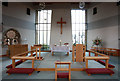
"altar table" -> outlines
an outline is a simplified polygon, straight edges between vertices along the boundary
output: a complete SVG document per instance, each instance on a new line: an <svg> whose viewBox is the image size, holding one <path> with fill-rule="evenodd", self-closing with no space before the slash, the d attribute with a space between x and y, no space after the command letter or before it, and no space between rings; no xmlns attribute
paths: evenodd
<svg viewBox="0 0 120 81"><path fill-rule="evenodd" d="M70 51L69 46L53 46L51 49L52 55L53 57L53 52L67 52L67 54L68 56Z"/></svg>

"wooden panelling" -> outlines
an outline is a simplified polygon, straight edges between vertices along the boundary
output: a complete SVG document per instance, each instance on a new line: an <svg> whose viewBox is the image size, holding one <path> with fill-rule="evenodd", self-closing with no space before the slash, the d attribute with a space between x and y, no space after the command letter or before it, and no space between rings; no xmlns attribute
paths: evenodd
<svg viewBox="0 0 120 81"><path fill-rule="evenodd" d="M83 45L81 44L76 44L76 62L83 62Z"/></svg>
<svg viewBox="0 0 120 81"><path fill-rule="evenodd" d="M24 52L28 51L28 45L27 44L21 45L23 44L20 44L16 45L10 45L8 46L9 52L9 56L11 57Z"/></svg>

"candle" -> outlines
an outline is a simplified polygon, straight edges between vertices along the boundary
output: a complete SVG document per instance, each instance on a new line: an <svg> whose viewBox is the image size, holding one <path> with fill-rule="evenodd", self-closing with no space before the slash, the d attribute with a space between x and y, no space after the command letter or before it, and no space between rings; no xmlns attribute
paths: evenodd
<svg viewBox="0 0 120 81"><path fill-rule="evenodd" d="M61 40L60 41L61 43Z"/></svg>

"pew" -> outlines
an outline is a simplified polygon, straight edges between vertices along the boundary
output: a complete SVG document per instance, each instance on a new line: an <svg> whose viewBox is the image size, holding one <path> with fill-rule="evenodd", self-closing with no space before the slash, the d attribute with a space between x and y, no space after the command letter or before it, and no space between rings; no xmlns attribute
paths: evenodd
<svg viewBox="0 0 120 81"><path fill-rule="evenodd" d="M12 68L7 71L6 73L8 73L8 75L13 74L27 74L31 75L34 71L34 63L35 57L31 57L19 56L13 56L12 59ZM32 68L15 68L15 60L19 60L17 59L22 60L32 60Z"/></svg>
<svg viewBox="0 0 120 81"><path fill-rule="evenodd" d="M109 57L109 56L96 52L92 50L89 50L89 56L85 57L83 58L85 58L86 66L86 72L88 75L89 76L92 74L110 74L111 75L115 73L110 69L109 70L109 66L108 62L110 58ZM101 60L105 60L105 65L104 63L105 67L106 68L88 68L88 60L97 60L95 61ZM95 54L95 56L90 56L91 52Z"/></svg>
<svg viewBox="0 0 120 81"><path fill-rule="evenodd" d="M120 49L111 48L107 48L97 47L91 47L91 50L102 53L108 55L116 56L120 56Z"/></svg>

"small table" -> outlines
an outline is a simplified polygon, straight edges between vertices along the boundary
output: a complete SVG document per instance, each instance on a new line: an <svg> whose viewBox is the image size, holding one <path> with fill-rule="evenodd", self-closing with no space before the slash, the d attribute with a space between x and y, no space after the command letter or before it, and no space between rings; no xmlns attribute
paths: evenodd
<svg viewBox="0 0 120 81"><path fill-rule="evenodd" d="M51 49L52 55L53 57L53 52L67 52L68 57L69 56L69 52L70 52L69 46L53 46Z"/></svg>

